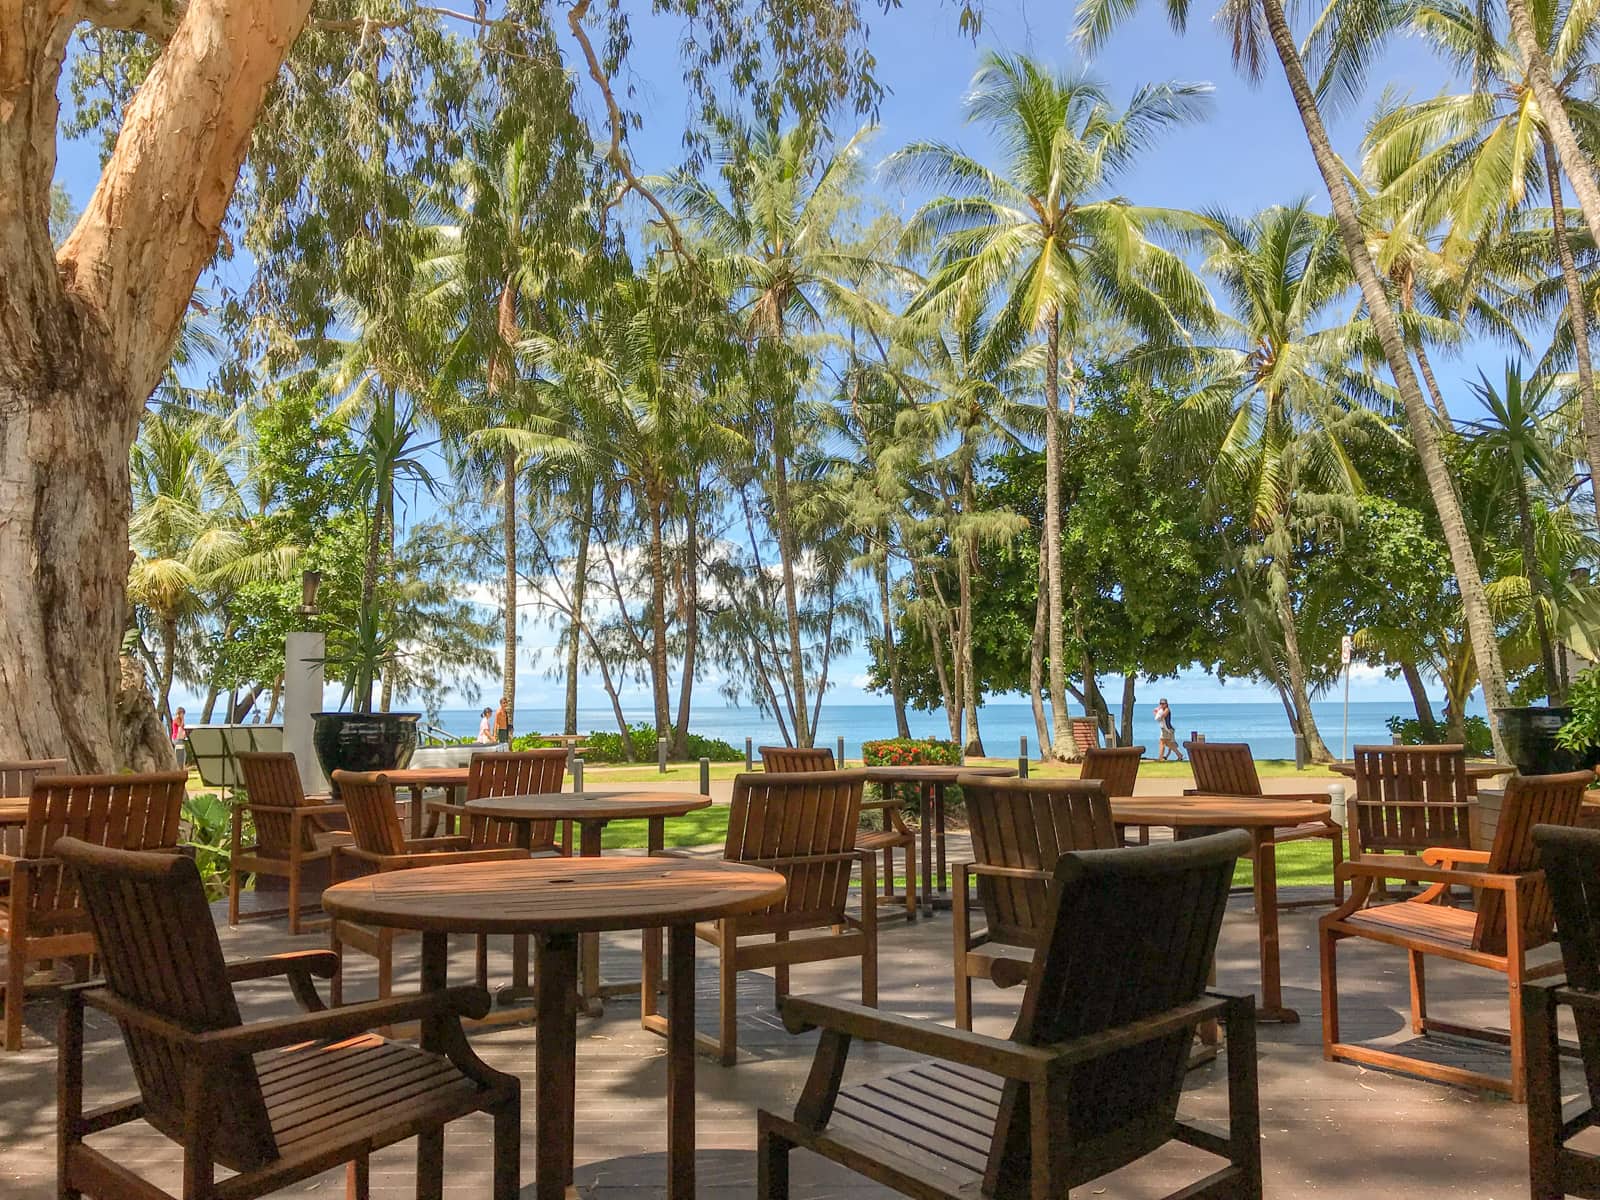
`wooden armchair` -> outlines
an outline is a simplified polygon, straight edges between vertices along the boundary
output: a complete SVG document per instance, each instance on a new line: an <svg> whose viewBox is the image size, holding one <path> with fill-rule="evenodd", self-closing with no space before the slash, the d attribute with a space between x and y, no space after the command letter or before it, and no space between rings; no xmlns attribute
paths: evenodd
<svg viewBox="0 0 1600 1200"><path fill-rule="evenodd" d="M1525 983L1522 993L1526 1067L1528 1072L1527 1115L1532 1200L1559 1200L1565 1196L1600 1197L1600 1155L1567 1144L1587 1130L1600 1126L1600 829L1540 825L1534 828L1533 837L1549 888L1566 976ZM1563 1108L1557 1018L1562 1007L1572 1010L1584 1070L1587 1097Z"/></svg>
<svg viewBox="0 0 1600 1200"><path fill-rule="evenodd" d="M878 906L903 907L907 923L917 920L917 834L906 824L901 804L884 802L882 809L883 828L879 830L858 830L855 849L882 855L882 893L876 892ZM831 749L762 746L760 750L764 773L783 774L835 770L836 764ZM895 893L894 853L897 849L904 854L906 883L902 896Z"/></svg>
<svg viewBox="0 0 1600 1200"><path fill-rule="evenodd" d="M514 848L473 848L467 835L407 839L402 829L392 785L382 773L334 772L333 783L345 807L355 844L337 846L333 862L335 876L382 872L455 863L529 858L528 851ZM334 1004L342 1003L344 950L347 945L374 956L378 962L378 992L381 999L391 995L394 939L406 932L391 928L372 929L334 918L330 923L330 945L340 964L331 984ZM477 954L479 981L482 985L487 972L486 937L479 934Z"/></svg>
<svg viewBox="0 0 1600 1200"><path fill-rule="evenodd" d="M1185 789L1185 794L1194 794L1257 798L1264 795L1251 751L1247 743L1185 742L1184 748L1189 757L1195 784L1194 789ZM1344 901L1344 882L1338 870L1344 856L1344 830L1330 817L1274 831L1271 841L1274 846L1309 839L1323 839L1330 843L1334 872L1332 902L1337 905ZM1321 805L1329 803L1326 792L1276 793L1271 795L1274 801L1300 800ZM1280 909L1326 904L1325 899L1279 902Z"/></svg>
<svg viewBox="0 0 1600 1200"><path fill-rule="evenodd" d="M235 802L231 828L228 924L237 925L243 875L247 872L288 879L287 917L290 934L301 933L301 898L307 865L319 863L330 864L336 847L353 845L353 834L328 826L327 818L344 815L344 808L323 797L309 797L304 793L295 756L290 752L235 752L245 798ZM254 845L243 845L243 816L249 813L255 833Z"/></svg>
<svg viewBox="0 0 1600 1200"><path fill-rule="evenodd" d="M1145 751L1143 746L1092 748L1085 752L1079 775L1080 780L1099 780L1109 798L1128 798L1134 796L1139 768ZM1149 844L1149 826L1139 826L1138 839L1140 844Z"/></svg>
<svg viewBox="0 0 1600 1200"><path fill-rule="evenodd" d="M517 1079L491 1069L472 1053L459 1019L488 1012L488 996L479 988L459 987L398 999L324 1010L311 979L335 973L335 955L317 950L225 964L196 866L185 857L110 850L68 838L56 850L75 875L101 951L105 980L69 992L59 1036L58 1179L61 1196L156 1198L167 1195L132 1172L126 1152L114 1156L85 1144L87 1136L142 1119L184 1148L184 1200L259 1197L348 1162L348 1196L367 1198L369 1153L411 1137L418 1137L418 1197L442 1196L444 1124L476 1111L494 1117L493 1197L513 1200L519 1189L520 1091ZM139 1098L86 1113L84 1106L84 1009L87 1004L117 1019L133 1069ZM304 1012L301 1016L242 1024L233 984L285 976ZM378 1025L422 1019L436 1050L389 1042L368 1032ZM237 1173L218 1183L217 1166Z"/></svg>
<svg viewBox="0 0 1600 1200"><path fill-rule="evenodd" d="M1471 785L1467 775L1464 744L1406 746L1355 746L1354 751L1355 794L1347 804L1351 857L1395 851L1413 854L1432 847L1470 848Z"/></svg>
<svg viewBox="0 0 1600 1200"><path fill-rule="evenodd" d="M67 760L63 759L0 761L0 797L13 798L31 796L35 780L42 775L55 775L67 770ZM15 857L21 855L22 837L22 826L8 826L0 829L0 856ZM0 889L4 886L6 876L0 867Z"/></svg>
<svg viewBox="0 0 1600 1200"><path fill-rule="evenodd" d="M1507 787L1493 846L1486 852L1447 847L1426 849L1420 856L1372 855L1350 860L1339 868L1342 877L1355 883L1349 901L1318 922L1321 959L1324 1058L1395 1069L1443 1082L1502 1091L1521 1103L1526 1083L1520 990L1525 980L1560 972L1559 962L1530 969L1525 954L1551 940L1553 915L1550 892L1538 863L1532 831L1535 824L1573 826L1592 772L1512 778ZM1340 1041L1336 962L1336 943L1355 936L1406 950L1410 964L1411 1031L1423 1035L1434 1032L1510 1045L1510 1079L1417 1059L1391 1051ZM1427 1015L1424 965L1429 954L1504 974L1510 994L1510 1035L1441 1021ZM1411 899L1364 908L1375 881L1386 877L1416 880L1434 885ZM1476 892L1476 912L1450 904L1450 887L1465 885Z"/></svg>
<svg viewBox="0 0 1600 1200"><path fill-rule="evenodd" d="M25 984L28 964L47 959L86 957L96 952L96 942L83 909L78 885L53 852L63 836L120 849L176 851L187 773L169 773L96 776L41 776L35 783L24 828L21 856L10 860L11 884L0 918L0 940L6 944L7 958L4 1005L4 1046L8 1051L21 1049Z"/></svg>
<svg viewBox="0 0 1600 1200"><path fill-rule="evenodd" d="M770 1200L788 1197L790 1150L806 1148L920 1200L981 1197L1015 1200L1067 1197L1070 1189L1133 1162L1173 1139L1226 1159L1225 1165L1168 1197L1258 1199L1262 1194L1253 999L1204 993L1236 860L1249 846L1248 835L1235 831L1173 844L1064 854L1055 865L1050 900L1019 1018L1008 1040L847 1005L791 996L782 1007L790 1031L822 1028L812 1070L791 1118L758 1113L758 1196ZM1177 1118L1193 1030L1200 1022L1220 1016L1226 1021L1229 1118L1226 1135ZM859 1037L934 1057L891 1072L875 1061L863 1083L841 1087L851 1041Z"/></svg>
<svg viewBox="0 0 1600 1200"><path fill-rule="evenodd" d="M1085 716L1069 718L1075 743L1080 757L1092 749L1102 748L1100 724L1095 718Z"/></svg>
<svg viewBox="0 0 1600 1200"><path fill-rule="evenodd" d="M1003 989L1027 981L1042 930L1051 911L1049 888L1058 859L1068 851L1112 849L1120 844L1111 817L1107 793L1099 780L1006 780L966 775L959 780L965 798L975 862L956 864L953 909L955 933L955 1014L958 1027L971 1030L972 978L988 979ZM975 937L971 931L969 883L975 878L988 929Z"/></svg>
<svg viewBox="0 0 1600 1200"><path fill-rule="evenodd" d="M855 849L864 777L858 770L785 774L741 774L735 778L724 859L766 867L784 875L789 885L784 898L762 911L696 926L697 937L718 947L720 960L720 1037L700 1040L726 1067L734 1064L737 1053L737 972L773 966L778 1001L788 994L790 965L859 956L862 964L862 1004L875 1007L877 991L877 947L874 854ZM863 900L859 919L845 911L852 869L860 862ZM666 1032L658 1016L646 1015L646 1027ZM791 940L791 934L827 930ZM741 941L759 935L761 942Z"/></svg>
<svg viewBox="0 0 1600 1200"><path fill-rule="evenodd" d="M518 752L484 752L472 754L465 800L520 795L555 793L563 791L568 753L564 748L557 747ZM434 803L432 812L447 816L451 832L458 828L467 835L473 849L512 848L516 846L517 823L485 818L462 805ZM556 822L541 822L531 825L532 849L536 852L556 852Z"/></svg>

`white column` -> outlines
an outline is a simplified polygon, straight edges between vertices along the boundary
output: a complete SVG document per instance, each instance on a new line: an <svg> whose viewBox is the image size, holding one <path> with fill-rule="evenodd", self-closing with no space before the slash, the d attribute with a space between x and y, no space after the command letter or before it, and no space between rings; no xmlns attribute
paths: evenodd
<svg viewBox="0 0 1600 1200"><path fill-rule="evenodd" d="M328 784L323 775L313 744L312 714L323 710L325 637L322 633L288 633L286 640L283 710L284 748L295 754L304 790L309 794L328 792Z"/></svg>

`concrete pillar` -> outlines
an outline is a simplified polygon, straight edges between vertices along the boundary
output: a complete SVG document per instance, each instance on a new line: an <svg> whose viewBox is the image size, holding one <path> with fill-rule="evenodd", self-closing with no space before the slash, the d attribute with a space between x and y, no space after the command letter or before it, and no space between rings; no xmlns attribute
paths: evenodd
<svg viewBox="0 0 1600 1200"><path fill-rule="evenodd" d="M286 643L283 709L284 749L295 754L303 787L307 793L325 793L329 790L314 749L312 714L323 710L325 636L320 633L297 632L287 634Z"/></svg>

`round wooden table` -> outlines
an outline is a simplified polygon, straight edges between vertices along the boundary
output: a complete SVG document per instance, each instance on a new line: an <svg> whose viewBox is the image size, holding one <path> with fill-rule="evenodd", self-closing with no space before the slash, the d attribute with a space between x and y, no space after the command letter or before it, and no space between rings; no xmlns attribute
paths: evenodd
<svg viewBox="0 0 1600 1200"><path fill-rule="evenodd" d="M687 1200L695 1194L695 923L757 911L782 897L786 886L782 874L722 860L635 858L554 858L449 865L378 874L337 884L323 892L323 905L332 916L352 922L418 931L422 934L422 990L428 992L447 986L448 934L527 934L537 938L538 1030L535 1051L534 1111L537 1115L534 1196L541 1200L563 1200L572 1183L576 1086L576 981L579 934L664 927L668 929L667 1196ZM423 1021L420 1044L433 1053L443 1052L442 1022L436 1018Z"/></svg>
<svg viewBox="0 0 1600 1200"><path fill-rule="evenodd" d="M1112 798L1111 805L1113 823L1119 826L1162 826L1172 828L1177 838L1225 829L1244 829L1253 841L1253 880L1258 929L1262 1000L1256 1011L1259 1020L1292 1023L1299 1022L1298 1012L1283 1005L1281 990L1278 911L1275 850L1271 837L1274 830L1332 818L1330 806L1304 801L1193 795L1155 798Z"/></svg>
<svg viewBox="0 0 1600 1200"><path fill-rule="evenodd" d="M974 767L931 765L867 767L866 774L867 781L886 785L914 784L919 787L921 806L920 814L923 909L930 914L935 908L948 909L951 905L947 882L945 788L963 774L991 777L1009 777L1017 775L1014 767ZM883 801L864 801L863 808L899 808L901 803L893 799L891 792ZM936 839L936 858L933 844Z"/></svg>
<svg viewBox="0 0 1600 1200"><path fill-rule="evenodd" d="M424 767L391 770L381 772L396 790L407 789L411 796L409 815L410 836L414 838L423 836L424 789L439 788L451 794L467 786L470 767Z"/></svg>
<svg viewBox="0 0 1600 1200"><path fill-rule="evenodd" d="M664 820L710 807L710 796L654 791L587 791L478 798L467 802L465 807L473 812L515 824L518 846L531 849L533 824L543 822L574 822L580 827L579 852L582 857L595 858L601 856L604 825L615 820L645 819L648 823L647 854L656 855L664 848ZM586 935L582 938L580 1001L590 1016L602 1015L604 997L631 994L641 986L650 997L659 978L661 946L658 936L646 932L643 947L644 968L642 982L609 984L600 981L598 936ZM516 938L513 947L513 982L499 994L502 1002L513 1002L530 996L526 942Z"/></svg>

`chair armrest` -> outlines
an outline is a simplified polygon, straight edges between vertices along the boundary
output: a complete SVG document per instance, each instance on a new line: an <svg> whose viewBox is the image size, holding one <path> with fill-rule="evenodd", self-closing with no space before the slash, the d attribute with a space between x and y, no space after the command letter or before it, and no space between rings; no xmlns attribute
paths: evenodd
<svg viewBox="0 0 1600 1200"><path fill-rule="evenodd" d="M298 973L330 980L337 973L338 956L329 950L305 950L262 957L236 960L224 965L229 983L251 981Z"/></svg>
<svg viewBox="0 0 1600 1200"><path fill-rule="evenodd" d="M822 864L833 862L857 862L861 853L870 853L870 851L852 851L791 856L736 860L745 865L758 866L770 869L791 866Z"/></svg>
<svg viewBox="0 0 1600 1200"><path fill-rule="evenodd" d="M409 838L404 841L406 853L425 853L450 850L467 850L471 848L471 839L463 835L416 838Z"/></svg>
<svg viewBox="0 0 1600 1200"><path fill-rule="evenodd" d="M1522 986L1525 992L1533 990L1546 994L1551 1005L1562 1005L1591 1014L1600 1015L1600 993L1570 987L1566 974L1536 980L1524 980Z"/></svg>
<svg viewBox="0 0 1600 1200"><path fill-rule="evenodd" d="M1326 792L1318 793L1313 792L1301 793L1284 793L1268 792L1263 794L1262 799L1273 801L1300 802L1325 805L1329 804L1329 797Z"/></svg>
<svg viewBox="0 0 1600 1200"><path fill-rule="evenodd" d="M532 856L528 851L516 848L507 847L488 849L428 852L384 857L380 863L380 870L387 871L478 862L525 860Z"/></svg>
<svg viewBox="0 0 1600 1200"><path fill-rule="evenodd" d="M844 1001L823 1001L801 996L788 996L781 1005L786 1028L795 1035L820 1027L853 1037L878 1042L972 1066L1012 1079L1042 1082L1053 1056L1044 1050L927 1021L904 1017Z"/></svg>
<svg viewBox="0 0 1600 1200"><path fill-rule="evenodd" d="M967 864L969 870L974 874L1014 879L1045 881L1050 881L1053 877L1051 872L1042 869L1009 867L979 863Z"/></svg>
<svg viewBox="0 0 1600 1200"><path fill-rule="evenodd" d="M337 1040L368 1032L378 1027L439 1016L481 1018L487 1015L492 1004L486 990L469 984L412 996L377 1000L190 1036L195 1049L201 1055L217 1058L256 1053L309 1041Z"/></svg>
<svg viewBox="0 0 1600 1200"><path fill-rule="evenodd" d="M1336 877L1340 881L1384 879L1407 879L1431 883L1443 883L1505 891L1512 890L1522 884L1542 878L1543 872L1536 871L1519 874L1493 874L1486 872L1449 870L1429 865L1420 857L1392 855L1364 855L1344 861L1337 870Z"/></svg>
<svg viewBox="0 0 1600 1200"><path fill-rule="evenodd" d="M1487 866L1490 860L1490 851L1445 847L1432 847L1423 850L1420 857L1426 864L1452 870L1457 864L1474 864Z"/></svg>

